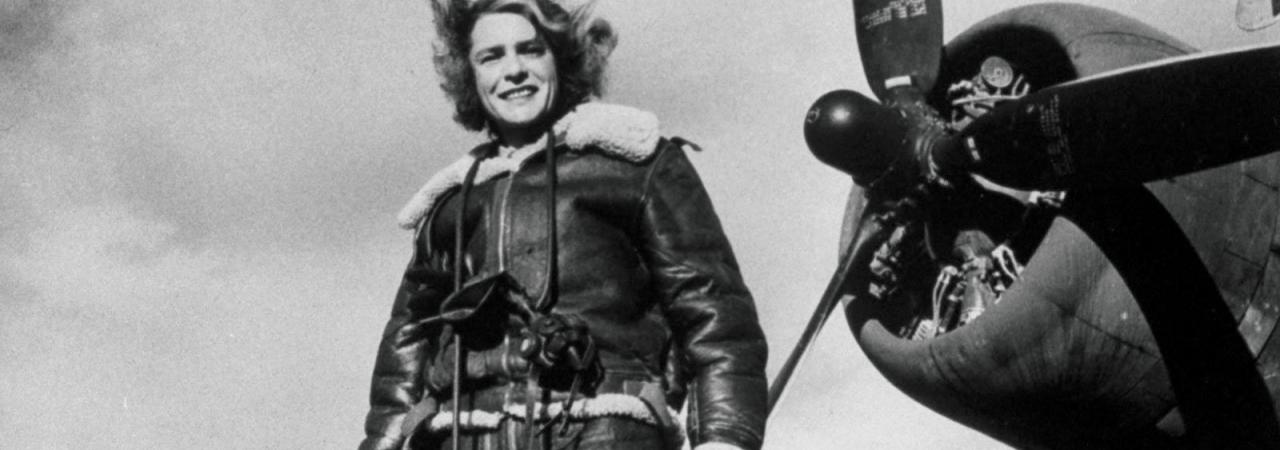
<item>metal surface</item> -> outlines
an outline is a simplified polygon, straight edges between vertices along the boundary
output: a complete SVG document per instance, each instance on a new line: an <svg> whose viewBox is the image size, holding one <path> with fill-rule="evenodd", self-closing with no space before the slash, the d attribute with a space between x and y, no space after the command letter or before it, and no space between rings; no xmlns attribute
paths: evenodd
<svg viewBox="0 0 1280 450"><path fill-rule="evenodd" d="M1280 440L1275 401L1280 389L1280 341L1276 337L1280 298L1280 155L1273 154L1204 171L1159 182L1123 188L1133 205L1108 211L1106 192L1095 193L1093 213L1054 219L1030 257L1023 274L998 303L969 325L931 340L907 340L888 328L886 318L901 316L908 302L865 301L866 268L855 265L853 272L838 271L832 284L859 298L846 304L846 315L855 338L874 365L897 387L933 410L1014 446L1042 448L1165 448L1194 445L1265 446ZM989 56L1000 56L1025 72L1032 86L1043 87L1194 51L1179 41L1131 19L1098 8L1047 3L1014 9L997 15L964 32L947 46L938 85L974 75ZM1224 150L1214 144L1241 144L1209 130L1193 136L1206 139L1178 145L1210 154ZM1139 127L1138 136L1115 140L1114 151L1144 150L1142 137L1154 129ZM1235 94L1247 97L1250 88L1277 89L1275 78L1262 77ZM1249 114L1270 106L1227 100L1222 108L1241 107ZM1111 123L1094 123L1093 129L1124 128L1124 116ZM1202 101L1215 101L1212 88L1201 85ZM928 96L935 105L943 90L935 87ZM1210 125L1232 128L1228 117ZM1163 224L1147 230L1143 218ZM1260 132L1273 134L1262 116ZM1264 147L1250 156L1275 151ZM1165 254L1169 260L1145 257Z"/></svg>

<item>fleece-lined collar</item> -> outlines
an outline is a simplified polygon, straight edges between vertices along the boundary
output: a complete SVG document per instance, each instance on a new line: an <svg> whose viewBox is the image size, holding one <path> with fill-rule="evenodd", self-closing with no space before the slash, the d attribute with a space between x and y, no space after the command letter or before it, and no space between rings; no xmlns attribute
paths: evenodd
<svg viewBox="0 0 1280 450"><path fill-rule="evenodd" d="M596 148L608 154L636 162L641 162L653 154L661 135L657 118L652 113L625 106L593 102L581 104L558 121L553 127L557 142L562 142L573 151L581 151L588 148ZM453 187L461 185L470 166L490 148L486 145L478 147L431 177L399 212L397 219L400 228L412 230L431 208L441 195ZM494 157L483 160L478 168L475 182L479 183L513 171L527 158L541 151L541 147L532 146L503 157Z"/></svg>

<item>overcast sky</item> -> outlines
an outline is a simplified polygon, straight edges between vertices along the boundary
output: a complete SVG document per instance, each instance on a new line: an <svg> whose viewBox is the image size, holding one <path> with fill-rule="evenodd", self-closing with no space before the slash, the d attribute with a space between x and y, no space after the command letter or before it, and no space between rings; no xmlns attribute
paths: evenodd
<svg viewBox="0 0 1280 450"><path fill-rule="evenodd" d="M431 21L425 1L181 0L0 0L0 446L8 448L352 448L361 437L374 351L409 250L409 236L394 226L394 213L429 175L481 139L454 126L430 64ZM866 89L857 61L849 1L603 1L599 10L622 34L612 62L610 100L657 112L668 135L681 135L706 149L693 155L756 297L772 350L771 375L789 352L834 267L840 221L849 180L811 158L801 136L801 117L814 99L833 88ZM767 442L769 448L1003 448L1000 444L919 406L890 386L865 360L839 317L833 319L772 419ZM1085 1L1125 12L1206 49L1280 40L1280 27L1246 35L1233 25L1234 0ZM945 9L948 38L998 10L1030 1L949 2Z"/></svg>

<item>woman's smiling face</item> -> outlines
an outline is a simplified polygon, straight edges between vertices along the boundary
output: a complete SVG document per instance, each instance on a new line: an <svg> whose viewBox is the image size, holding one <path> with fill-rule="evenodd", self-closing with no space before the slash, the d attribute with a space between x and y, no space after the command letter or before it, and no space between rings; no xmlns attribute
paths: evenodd
<svg viewBox="0 0 1280 450"><path fill-rule="evenodd" d="M482 15L477 21L471 33L471 50L469 56L475 77L477 91L496 133L508 144L535 139L540 130L534 128L550 113L556 94L558 79L554 56L546 43L532 24L523 16L512 13L491 13Z"/></svg>

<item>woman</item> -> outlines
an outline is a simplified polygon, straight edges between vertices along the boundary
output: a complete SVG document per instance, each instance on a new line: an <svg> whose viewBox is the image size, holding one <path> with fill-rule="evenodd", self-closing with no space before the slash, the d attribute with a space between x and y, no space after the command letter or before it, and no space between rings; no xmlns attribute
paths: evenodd
<svg viewBox="0 0 1280 450"><path fill-rule="evenodd" d="M588 101L602 91L604 65L617 40L607 22L589 17L585 6L570 12L549 0L432 0L440 42L435 61L445 91L456 105L456 121L471 131L486 131L493 138L430 179L399 215L402 226L415 230L415 249L385 330L374 371L364 449L417 448L676 449L686 436L672 418L688 399L687 437L697 449L760 447L766 413L765 344L752 301L707 195L677 139L661 139L654 115L634 109Z"/></svg>

